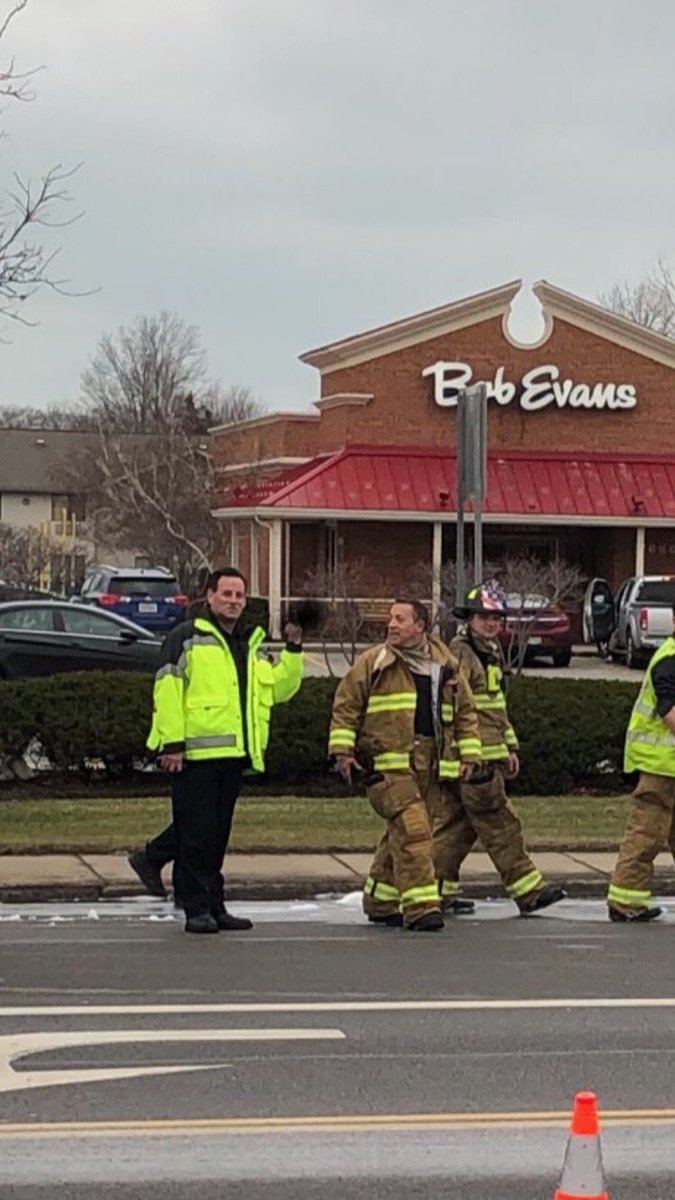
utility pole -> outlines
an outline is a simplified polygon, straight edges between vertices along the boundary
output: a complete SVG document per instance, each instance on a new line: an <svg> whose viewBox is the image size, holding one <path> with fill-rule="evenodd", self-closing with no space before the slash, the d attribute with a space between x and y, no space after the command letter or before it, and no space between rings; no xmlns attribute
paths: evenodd
<svg viewBox="0 0 675 1200"><path fill-rule="evenodd" d="M457 523L456 546L456 580L457 602L462 603L466 589L465 566L465 506L468 500L473 501L474 521L474 579L477 584L481 581L483 570L483 507L486 491L487 467L487 387L483 382L459 392L457 403Z"/></svg>

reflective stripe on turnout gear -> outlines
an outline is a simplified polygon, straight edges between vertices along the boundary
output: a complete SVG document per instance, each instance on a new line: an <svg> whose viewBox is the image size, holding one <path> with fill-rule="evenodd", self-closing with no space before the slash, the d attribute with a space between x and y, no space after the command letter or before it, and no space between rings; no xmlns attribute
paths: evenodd
<svg viewBox="0 0 675 1200"><path fill-rule="evenodd" d="M648 907L651 899L651 891L638 890L630 889L610 884L607 895L609 901L631 908L637 908Z"/></svg>
<svg viewBox="0 0 675 1200"><path fill-rule="evenodd" d="M399 902L401 897L399 891L396 887L375 879L370 875L365 882L363 890L366 895L371 896L375 899L382 900Z"/></svg>
<svg viewBox="0 0 675 1200"><path fill-rule="evenodd" d="M535 869L508 886L506 890L512 898L518 899L523 897L543 884L543 878L539 870Z"/></svg>
<svg viewBox="0 0 675 1200"><path fill-rule="evenodd" d="M410 768L410 753L389 752L374 756L374 769L383 771L406 770Z"/></svg>
<svg viewBox="0 0 675 1200"><path fill-rule="evenodd" d="M439 903L439 896L438 885L435 883L407 889L401 893L401 904L403 909L418 904Z"/></svg>
<svg viewBox="0 0 675 1200"><path fill-rule="evenodd" d="M378 712L415 710L417 701L417 691L386 694L374 694L369 697L366 710L367 714Z"/></svg>

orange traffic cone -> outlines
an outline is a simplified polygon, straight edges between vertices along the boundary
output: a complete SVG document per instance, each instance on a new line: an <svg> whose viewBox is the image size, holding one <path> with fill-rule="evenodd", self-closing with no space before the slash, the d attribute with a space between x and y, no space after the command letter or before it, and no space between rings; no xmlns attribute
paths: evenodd
<svg viewBox="0 0 675 1200"><path fill-rule="evenodd" d="M581 1092L576 1094L571 1125L560 1183L553 1200L609 1200L605 1185L596 1097L592 1092Z"/></svg>

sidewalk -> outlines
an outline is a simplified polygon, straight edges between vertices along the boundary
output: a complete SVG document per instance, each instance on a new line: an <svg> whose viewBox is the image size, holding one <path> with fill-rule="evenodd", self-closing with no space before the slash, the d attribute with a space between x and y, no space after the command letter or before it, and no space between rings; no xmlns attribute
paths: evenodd
<svg viewBox="0 0 675 1200"><path fill-rule="evenodd" d="M76 899L89 901L142 894L143 889L123 854L64 854L60 855L0 855L0 902L10 902ZM324 893L343 893L360 889L369 867L372 855L356 853L317 853L259 854L231 853L226 858L227 893L230 898L263 900L304 898ZM615 852L574 850L563 852L534 852L534 858L547 880L565 882L572 897L595 897L604 895L615 858ZM487 856L479 851L469 854L462 871L462 883L467 893L476 897L504 895L499 880ZM675 891L675 869L671 855L664 853L656 861L658 872L656 890L660 893ZM165 880L169 886L171 873L167 870Z"/></svg>

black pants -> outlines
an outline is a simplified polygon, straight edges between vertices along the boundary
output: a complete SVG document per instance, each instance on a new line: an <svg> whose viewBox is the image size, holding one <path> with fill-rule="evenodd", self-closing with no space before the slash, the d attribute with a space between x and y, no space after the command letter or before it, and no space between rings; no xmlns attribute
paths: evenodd
<svg viewBox="0 0 675 1200"><path fill-rule="evenodd" d="M181 772L174 775L172 783L173 821L177 843L177 850L174 868L175 889L183 902L186 918L210 913L215 916L224 911L224 886L222 866L229 839L236 802L242 786L242 768L239 762L226 759L186 761Z"/></svg>
<svg viewBox="0 0 675 1200"><path fill-rule="evenodd" d="M177 837L174 825L171 823L156 837L146 843L145 850L149 861L160 870L169 863L175 860L177 853Z"/></svg>

